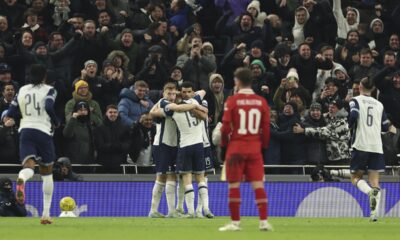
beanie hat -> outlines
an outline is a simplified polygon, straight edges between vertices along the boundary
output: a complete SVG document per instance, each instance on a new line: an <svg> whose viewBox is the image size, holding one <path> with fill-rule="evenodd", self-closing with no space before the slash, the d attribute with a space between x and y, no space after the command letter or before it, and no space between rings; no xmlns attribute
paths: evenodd
<svg viewBox="0 0 400 240"><path fill-rule="evenodd" d="M299 77L296 69L294 68L290 68L286 77L288 79L293 77L294 78L298 81L299 79Z"/></svg>
<svg viewBox="0 0 400 240"><path fill-rule="evenodd" d="M88 103L84 101L79 101L81 102L76 103L75 108L75 110L82 109L82 108L85 109L89 109L89 107Z"/></svg>
<svg viewBox="0 0 400 240"><path fill-rule="evenodd" d="M344 104L342 100L336 99L338 100L335 100L329 103L335 105L336 105L339 110L343 108L344 106Z"/></svg>
<svg viewBox="0 0 400 240"><path fill-rule="evenodd" d="M373 28L373 24L378 21L382 24L382 32L384 29L384 24L382 20L378 18L376 18L372 20L369 27L370 27L371 30Z"/></svg>
<svg viewBox="0 0 400 240"><path fill-rule="evenodd" d="M202 49L208 46L209 47L213 50L211 51L214 52L214 48L212 44L213 43L208 42L204 42L202 45Z"/></svg>
<svg viewBox="0 0 400 240"><path fill-rule="evenodd" d="M251 48L258 48L262 50L264 49L264 45L263 41L259 40L256 40L251 43Z"/></svg>
<svg viewBox="0 0 400 240"><path fill-rule="evenodd" d="M264 64L261 60L257 59L256 59L252 61L251 64L252 65L258 65L261 69L262 73L265 73L266 69L265 65Z"/></svg>
<svg viewBox="0 0 400 240"><path fill-rule="evenodd" d="M88 65L92 64L96 66L96 69L98 67L97 63L93 60L88 60L84 63L84 67L87 68Z"/></svg>
<svg viewBox="0 0 400 240"><path fill-rule="evenodd" d="M322 108L321 104L317 102L313 102L310 106L310 110L315 109L321 110Z"/></svg>
<svg viewBox="0 0 400 240"><path fill-rule="evenodd" d="M75 92L76 92L80 89L78 88L85 87L89 87L89 86L87 82L83 80L79 80L79 81L75 83Z"/></svg>
<svg viewBox="0 0 400 240"><path fill-rule="evenodd" d="M103 69L106 68L106 67L112 65L110 66L114 66L112 61L109 59L107 59L103 61L102 67Z"/></svg>
<svg viewBox="0 0 400 240"><path fill-rule="evenodd" d="M2 121L5 116L7 115L8 111L9 110L4 110L1 114L1 116L0 120Z"/></svg>
<svg viewBox="0 0 400 240"><path fill-rule="evenodd" d="M36 49L42 46L45 46L46 48L46 44L44 42L40 41L36 42L36 43L33 48L34 50L38 50Z"/></svg>
<svg viewBox="0 0 400 240"><path fill-rule="evenodd" d="M253 0L252 3L251 1L247 7L247 11L248 10L251 8L255 8L259 14L260 12L260 2L256 0Z"/></svg>

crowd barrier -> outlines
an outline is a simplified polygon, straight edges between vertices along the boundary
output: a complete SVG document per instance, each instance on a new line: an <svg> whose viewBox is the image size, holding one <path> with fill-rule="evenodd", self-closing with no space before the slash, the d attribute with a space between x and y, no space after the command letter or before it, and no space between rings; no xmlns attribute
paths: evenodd
<svg viewBox="0 0 400 240"><path fill-rule="evenodd" d="M269 200L269 216L290 217L369 217L369 205L368 196L364 194L347 182L324 183L302 182L267 182L265 185ZM58 202L63 196L71 196L76 200L77 204L76 214L82 217L146 217L150 208L152 190L154 182L147 182L56 182L51 213L54 217L60 213ZM400 182L395 182L381 183L382 193L379 217L400 217ZM210 208L216 216L228 216L227 195L228 190L226 182L209 182ZM26 184L27 208L31 216L38 216L42 210L42 182L33 181ZM258 216L254 200L254 194L249 183L244 183L241 188L242 203L241 208L242 216ZM164 193L160 205L160 212L166 213L167 209Z"/></svg>

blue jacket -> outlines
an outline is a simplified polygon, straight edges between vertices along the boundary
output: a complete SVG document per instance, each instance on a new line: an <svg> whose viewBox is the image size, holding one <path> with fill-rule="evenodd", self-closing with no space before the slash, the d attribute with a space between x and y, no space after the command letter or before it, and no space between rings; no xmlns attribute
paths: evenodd
<svg viewBox="0 0 400 240"><path fill-rule="evenodd" d="M140 100L135 93L133 87L129 88L131 89L126 88L122 89L120 95L120 101L118 104L118 110L122 123L127 126L132 126L133 124L134 123L138 121L142 113L150 111L154 104L153 103L147 96L142 100L149 102L149 106L147 108L143 106L140 102Z"/></svg>

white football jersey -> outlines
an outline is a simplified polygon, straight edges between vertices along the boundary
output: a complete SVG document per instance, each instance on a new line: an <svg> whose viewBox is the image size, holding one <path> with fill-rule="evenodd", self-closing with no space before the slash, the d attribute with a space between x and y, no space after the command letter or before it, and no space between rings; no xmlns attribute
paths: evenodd
<svg viewBox="0 0 400 240"><path fill-rule="evenodd" d="M197 118L189 110L184 112L173 112L173 118L175 121L178 129L179 137L179 147L182 148L188 146L194 145L199 143L203 143L203 131L204 125L200 123L203 121ZM191 99L185 102L190 103L198 104L197 100Z"/></svg>
<svg viewBox="0 0 400 240"><path fill-rule="evenodd" d="M53 134L52 127L51 118L47 113L45 109L45 105L46 99L50 98L55 101L56 96L56 92L52 86L41 84L37 85L29 84L20 88L17 98L17 103L12 103L18 105L22 116L19 131L26 128L39 130L47 134L51 135Z"/></svg>
<svg viewBox="0 0 400 240"><path fill-rule="evenodd" d="M153 145L158 146L161 144L163 144L167 145L171 147L177 147L178 144L177 139L177 129L175 121L174 121L170 115L172 115L172 111L171 113L166 112L166 107L169 103L166 99L161 99L158 104L159 104L161 108L163 108L166 113L166 115L160 122L156 124L156 134L154 140Z"/></svg>
<svg viewBox="0 0 400 240"><path fill-rule="evenodd" d="M357 125L355 131L354 141L351 147L362 151L368 152L379 153L383 153L381 135L381 131L383 112L383 105L377 100L371 97L360 95L361 96L354 97L352 101L356 100L358 104L358 116ZM350 107L356 111L357 111L354 107L355 103L350 101Z"/></svg>

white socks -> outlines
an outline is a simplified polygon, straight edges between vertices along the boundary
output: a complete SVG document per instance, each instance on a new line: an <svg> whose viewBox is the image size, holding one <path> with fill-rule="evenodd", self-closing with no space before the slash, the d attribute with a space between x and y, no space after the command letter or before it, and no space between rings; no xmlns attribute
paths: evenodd
<svg viewBox="0 0 400 240"><path fill-rule="evenodd" d="M343 178L350 179L351 177L351 173L349 169L341 169L337 170L330 170L331 175Z"/></svg>
<svg viewBox="0 0 400 240"><path fill-rule="evenodd" d="M201 211L201 205L204 210L204 212L206 215L209 211L209 200L207 184L204 182L200 182L198 185L198 193L199 197L198 199L198 203L201 202L200 205L200 213ZM195 210L198 211L199 209Z"/></svg>
<svg viewBox="0 0 400 240"><path fill-rule="evenodd" d="M42 217L50 217L50 210L52 199L53 191L54 187L53 180L53 175L52 174L48 175L42 176L43 184L42 182L43 200L43 210Z"/></svg>
<svg viewBox="0 0 400 240"><path fill-rule="evenodd" d="M184 187L182 178L179 178L178 190L177 199L178 203L177 201L177 209L181 209L183 210L184 201L185 195L185 187Z"/></svg>
<svg viewBox="0 0 400 240"><path fill-rule="evenodd" d="M175 196L176 182L174 181L167 181L166 183L166 187L165 189L167 202L168 208L168 214L173 213L175 210Z"/></svg>
<svg viewBox="0 0 400 240"><path fill-rule="evenodd" d="M152 195L151 208L150 212L152 212L153 213L158 211L158 209L161 198L163 192L165 187L165 183L164 183L157 181L156 181L153 188Z"/></svg>
<svg viewBox="0 0 400 240"><path fill-rule="evenodd" d="M195 198L194 194L193 185L191 184L185 186L185 197L186 205L188 209L188 213L194 215L194 198Z"/></svg>
<svg viewBox="0 0 400 240"><path fill-rule="evenodd" d="M25 168L21 170L20 171L18 177L19 178L23 180L24 182L24 183L28 180L33 177L34 173L34 170L30 168Z"/></svg>
<svg viewBox="0 0 400 240"><path fill-rule="evenodd" d="M361 179L356 183L357 188L364 193L368 195L369 193L372 189L365 180Z"/></svg>

